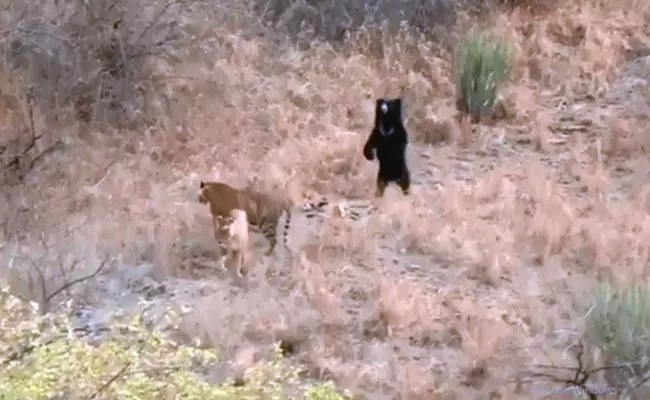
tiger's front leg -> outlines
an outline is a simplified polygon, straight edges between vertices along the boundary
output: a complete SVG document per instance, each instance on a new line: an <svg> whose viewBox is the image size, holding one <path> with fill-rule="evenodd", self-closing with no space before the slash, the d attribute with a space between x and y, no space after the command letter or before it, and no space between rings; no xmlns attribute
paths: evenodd
<svg viewBox="0 0 650 400"><path fill-rule="evenodd" d="M224 261L228 254L228 250L224 242L227 235L227 233L224 229L228 226L226 220L222 217L218 216L213 218L213 233L215 240L217 243L217 256L220 261Z"/></svg>

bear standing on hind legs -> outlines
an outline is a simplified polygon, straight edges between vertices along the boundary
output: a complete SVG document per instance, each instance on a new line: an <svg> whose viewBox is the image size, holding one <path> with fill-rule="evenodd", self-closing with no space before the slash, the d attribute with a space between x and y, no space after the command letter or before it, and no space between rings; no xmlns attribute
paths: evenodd
<svg viewBox="0 0 650 400"><path fill-rule="evenodd" d="M363 152L365 158L370 161L374 160L375 151L379 164L375 197L382 197L389 182L396 182L400 187L404 195L408 195L410 188L410 174L406 162L405 152L408 141L408 136L402 120L402 98L394 99L378 99L376 103L374 127L364 147Z"/></svg>

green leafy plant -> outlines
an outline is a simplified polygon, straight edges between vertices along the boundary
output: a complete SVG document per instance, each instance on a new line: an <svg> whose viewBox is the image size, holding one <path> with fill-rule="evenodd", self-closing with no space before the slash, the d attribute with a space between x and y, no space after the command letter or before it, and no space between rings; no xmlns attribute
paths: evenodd
<svg viewBox="0 0 650 400"><path fill-rule="evenodd" d="M601 285L595 289L593 294L594 302L586 320L587 324L587 333L595 343L602 347L614 362L629 362L637 364L650 356L650 288L645 285L637 285L617 291L608 285Z"/></svg>
<svg viewBox="0 0 650 400"><path fill-rule="evenodd" d="M214 351L176 343L160 332L148 329L140 316L114 316L108 332L100 339L89 340L78 335L71 325L67 316L70 310L63 310L55 314L40 315L38 307L12 296L7 290L0 289L0 391L3 399L127 399L140 400L170 398L205 400L253 400L274 399L343 400L347 398L339 393L332 383L301 384L298 379L301 371L285 363L278 345L269 360L254 365L245 372L244 385L229 383L217 385L205 380L207 368L218 359ZM169 323L174 324L177 317L170 309L166 316Z"/></svg>
<svg viewBox="0 0 650 400"><path fill-rule="evenodd" d="M469 113L476 120L491 114L495 104L500 86L509 79L511 71L511 62L510 55L505 45L498 39L473 29L461 40L457 52L457 79L456 83L457 91L457 108L462 112Z"/></svg>

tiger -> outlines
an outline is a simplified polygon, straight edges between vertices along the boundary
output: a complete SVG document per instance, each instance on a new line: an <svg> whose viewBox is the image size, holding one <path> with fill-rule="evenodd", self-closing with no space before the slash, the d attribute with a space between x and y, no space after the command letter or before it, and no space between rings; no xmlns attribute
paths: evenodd
<svg viewBox="0 0 650 400"><path fill-rule="evenodd" d="M270 256L274 251L277 245L277 231L281 218L285 215L283 242L284 246L288 249L288 233L291 222L291 209L294 204L290 200L257 191L250 188L242 189L237 189L225 183L216 181L200 181L199 195L198 199L200 203L209 205L213 220L215 232L215 237L218 241L217 234L220 218L229 218L232 209L241 209L246 213L249 225L258 229L269 242L269 248L265 255Z"/></svg>
<svg viewBox="0 0 650 400"><path fill-rule="evenodd" d="M283 246L288 249L288 237L290 226L292 222L292 213L296 211L302 214L309 225L317 226L333 215L338 215L348 221L359 222L366 220L370 214L374 214L377 210L376 206L367 204L357 204L353 201L346 201L345 204L323 198L298 205L288 199L257 191L250 188L242 189L237 189L223 182L211 181L200 181L198 200L203 204L208 204L213 218L215 238L220 243L223 235L218 235L224 221L233 221L230 214L233 209L242 209L247 215L249 225L258 229L269 242L269 248L265 255L270 256L274 251L277 245L277 230L284 215Z"/></svg>

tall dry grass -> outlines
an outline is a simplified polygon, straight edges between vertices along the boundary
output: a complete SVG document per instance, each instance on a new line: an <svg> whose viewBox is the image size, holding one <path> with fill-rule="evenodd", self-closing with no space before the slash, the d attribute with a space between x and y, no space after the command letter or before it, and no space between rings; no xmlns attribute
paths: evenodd
<svg viewBox="0 0 650 400"><path fill-rule="evenodd" d="M279 340L292 345L291 359L307 367L307 379L330 379L368 398L432 399L491 393L505 399L530 398L530 388L510 384L510 377L546 355L562 363L564 341L554 339L559 331L581 328L571 304L585 297L594 281L607 280L620 284L644 280L647 272L647 141L640 115L629 113L611 96L623 82L619 68L633 55L649 54L650 6L640 0L605 4L586 0L563 4L542 13L521 6L485 13L484 22L514 49L513 77L502 93L503 118L488 126L456 121L453 61L448 48L467 27L462 17L449 29L444 43L427 41L408 30L364 28L335 43L319 39L287 41L242 6L232 11L197 3L172 13L142 46L149 48L169 28L169 46L125 67L132 78L112 77L92 54L114 38L138 38L142 25L168 3L116 3L115 15L125 17L116 30L105 24L77 38L75 31L91 21L70 1L61 27L52 25L56 9L23 6L35 17L19 19L20 8L4 7L4 60L11 59L11 41L57 34L78 41L71 56L57 53L43 62L33 49L31 65L50 65L59 69L56 81L29 68L3 67L0 157L5 167L2 194L2 274L24 298L45 298L64 282L92 272L103 259L129 268L150 263L157 279L200 278L216 281L213 295L195 301L195 311L183 325L186 336L198 334L230 359L253 363L260 346ZM247 290L233 288L215 269L209 214L195 199L199 179L218 179L242 186L255 177L282 187L288 180L295 199L318 195L369 202L376 167L360 158L360 149L371 125L375 97L404 95L411 139L409 159L416 178L412 197L390 190L377 204L380 210L359 226L333 218L318 231L321 241L305 246L291 265L258 257ZM59 88L73 88L76 78L94 95L89 119L80 118L75 95ZM67 64L80 57L94 64L71 67ZM347 28L334 28L320 38L331 39ZM53 302L85 293L81 290L49 299ZM43 136L23 155L32 135ZM22 28L30 20L40 28ZM107 114L113 103L117 114Z"/></svg>

